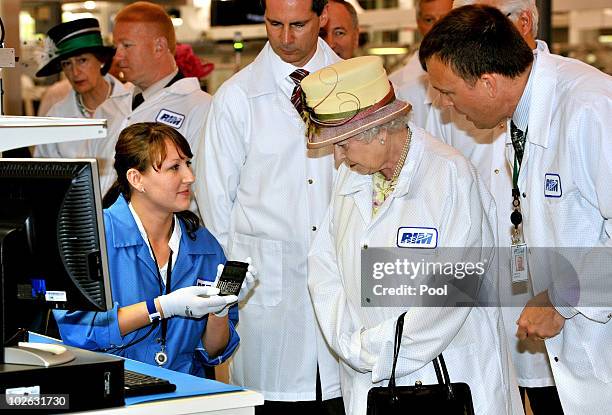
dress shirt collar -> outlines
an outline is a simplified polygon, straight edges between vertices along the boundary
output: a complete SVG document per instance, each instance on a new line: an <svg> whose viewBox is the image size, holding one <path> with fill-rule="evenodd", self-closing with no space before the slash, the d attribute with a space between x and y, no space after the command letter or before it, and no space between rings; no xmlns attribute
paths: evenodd
<svg viewBox="0 0 612 415"><path fill-rule="evenodd" d="M174 224L173 231L171 235L169 240L168 245L172 252L172 264L174 268L174 266L178 257L180 242L182 236L182 232L178 217L174 214ZM151 247L149 243L148 236L144 227L138 215L130 202L128 205L134 219L134 220L145 243L148 247L152 258L154 258ZM162 268L167 269L167 264Z"/></svg>
<svg viewBox="0 0 612 415"><path fill-rule="evenodd" d="M287 95L290 97L295 86L294 82L288 77L292 72L299 68L291 64L284 61L270 48L271 54L271 65L273 76L277 83ZM311 59L300 69L304 69L311 73L325 66L325 57L322 49L317 42L317 50Z"/></svg>
<svg viewBox="0 0 612 415"><path fill-rule="evenodd" d="M517 127L524 133L527 132L529 117L530 102L532 93L533 86L534 70L536 65L537 55L537 48L534 52L534 59L531 67L529 76L528 81L521 97L513 115L512 120Z"/></svg>

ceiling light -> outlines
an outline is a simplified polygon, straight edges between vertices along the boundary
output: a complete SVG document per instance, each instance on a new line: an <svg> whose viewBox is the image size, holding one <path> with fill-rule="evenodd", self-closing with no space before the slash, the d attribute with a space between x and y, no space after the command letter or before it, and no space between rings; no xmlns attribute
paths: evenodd
<svg viewBox="0 0 612 415"><path fill-rule="evenodd" d="M399 55L408 53L408 48L402 47L375 47L368 50L368 54L373 55Z"/></svg>

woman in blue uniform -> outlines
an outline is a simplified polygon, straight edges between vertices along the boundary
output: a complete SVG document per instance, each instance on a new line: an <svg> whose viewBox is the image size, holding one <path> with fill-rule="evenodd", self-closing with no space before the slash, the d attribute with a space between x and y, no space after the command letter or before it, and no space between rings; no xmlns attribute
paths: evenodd
<svg viewBox="0 0 612 415"><path fill-rule="evenodd" d="M240 340L235 328L238 319L237 296L219 296L219 290L211 286L220 267L226 260L220 245L208 231L200 226L198 217L189 210L192 184L195 178L190 166L191 152L188 142L176 129L157 123L138 123L125 128L118 139L114 165L118 178L112 189L120 193L113 205L104 211L105 230L114 304L113 310L105 313L83 312L55 312L62 338L67 344L93 350L102 350L132 359L199 376L204 376L204 367L221 363L231 355ZM253 285L255 279L249 273L238 297L243 297Z"/></svg>

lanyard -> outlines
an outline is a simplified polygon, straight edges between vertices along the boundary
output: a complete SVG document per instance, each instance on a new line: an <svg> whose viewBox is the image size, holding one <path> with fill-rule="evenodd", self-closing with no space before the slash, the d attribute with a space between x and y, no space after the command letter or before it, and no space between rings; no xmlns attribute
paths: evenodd
<svg viewBox="0 0 612 415"><path fill-rule="evenodd" d="M167 359L167 356L165 352L166 348L167 329L168 319L164 318L161 322L161 338L159 339L161 351L156 354L155 359L160 366L166 363ZM172 260L173 251L170 249L167 268L166 284L165 295L169 294L171 291L171 282ZM161 296L163 294L162 289L162 278L158 263L155 254L149 240L149 246L151 246L151 251L156 267L159 289Z"/></svg>
<svg viewBox="0 0 612 415"><path fill-rule="evenodd" d="M518 185L518 180L522 159L519 163L515 147L512 177L513 186L512 186L513 210L510 217L511 222L514 226L514 230L512 232L512 244L518 244L522 239L521 231L519 231L519 226L522 222L522 215L520 209L520 191ZM526 132L525 135L525 141L523 144L523 151L526 143Z"/></svg>

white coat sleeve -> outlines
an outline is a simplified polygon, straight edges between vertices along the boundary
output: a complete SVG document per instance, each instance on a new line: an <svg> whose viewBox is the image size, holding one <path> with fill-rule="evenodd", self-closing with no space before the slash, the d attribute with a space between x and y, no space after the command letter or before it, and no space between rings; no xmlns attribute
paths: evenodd
<svg viewBox="0 0 612 415"><path fill-rule="evenodd" d="M57 143L51 143L47 144L41 144L34 147L33 157L38 158L59 158L64 157L59 153L59 148ZM64 117L64 115L60 114L58 110L58 104L64 100L59 100L61 101L55 103L47 112L45 116L50 117Z"/></svg>
<svg viewBox="0 0 612 415"><path fill-rule="evenodd" d="M612 80L606 87L602 85L602 92L597 99L570 106L577 120L575 124L579 133L571 143L576 162L572 169L575 174L574 178L585 202L597 207L603 220L602 236L598 244L589 249L569 248L570 258L579 260L574 265L578 281L579 292L569 283L569 287L563 285L563 278L556 278L560 283L554 283L548 294L552 303L564 317L571 318L579 313L591 320L603 323L610 323L612 316L612 307L610 299L612 288L612 189L610 182L612 167L612 137L609 132L612 115Z"/></svg>
<svg viewBox="0 0 612 415"><path fill-rule="evenodd" d="M195 195L206 226L220 243L227 254L228 246L230 219L240 180L241 169L246 160L247 142L250 132L250 110L247 97L244 93L232 84L224 84L214 96L207 118L203 142L195 155L195 166L196 172Z"/></svg>
<svg viewBox="0 0 612 415"><path fill-rule="evenodd" d="M370 371L375 362L366 355L362 356L361 351L362 347L360 338L361 330L357 330L353 327L345 292L342 283L333 240L331 215L333 211L333 201L322 222L312 245L308 258L308 284L316 315L323 334L328 344L338 356L355 370L362 372Z"/></svg>
<svg viewBox="0 0 612 415"><path fill-rule="evenodd" d="M390 377L393 358L393 349L396 318L389 319L374 327L355 327L352 321L340 274L333 239L333 224L330 218L333 204L323 222L309 254L309 287L318 321L328 343L341 359L355 370L362 372L372 371L372 382L377 382ZM482 254L490 261L495 243L495 208L493 200L476 177L475 171L464 168L460 174L464 175L450 191L451 199L447 221L441 228L441 236L449 241L450 246L471 248L485 246L491 247ZM419 369L430 362L447 347L463 325L471 310L469 307L447 308L426 308L397 309L397 317L406 310L402 344L396 372L397 377L402 377Z"/></svg>

